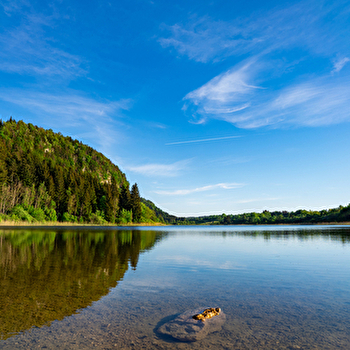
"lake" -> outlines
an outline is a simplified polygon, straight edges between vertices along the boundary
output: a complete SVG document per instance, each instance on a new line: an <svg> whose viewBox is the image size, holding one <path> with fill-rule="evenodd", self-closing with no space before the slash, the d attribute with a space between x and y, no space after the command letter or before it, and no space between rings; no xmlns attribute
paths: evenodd
<svg viewBox="0 0 350 350"><path fill-rule="evenodd" d="M16 228L0 229L0 349L13 349L348 349L350 345L350 226L174 226L127 228L105 227L65 228ZM220 307L227 317L221 330L210 334L197 342L185 343L157 333L158 327L174 318L180 313L200 307Z"/></svg>

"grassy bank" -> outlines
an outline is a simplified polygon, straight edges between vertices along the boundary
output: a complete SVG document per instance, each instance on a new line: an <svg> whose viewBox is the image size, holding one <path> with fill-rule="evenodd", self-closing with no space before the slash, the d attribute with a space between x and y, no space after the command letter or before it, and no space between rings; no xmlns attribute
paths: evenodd
<svg viewBox="0 0 350 350"><path fill-rule="evenodd" d="M58 227L68 227L66 226L73 227L126 227L133 226L131 227L144 226L166 226L166 224L158 223L139 223L117 224L110 224L112 223L104 224L79 223L65 222L57 222L59 221L54 222L50 221L46 222L38 222L32 223L21 221L22 222L10 221L0 221L0 228L3 227L47 227L45 226L53 227L57 226Z"/></svg>

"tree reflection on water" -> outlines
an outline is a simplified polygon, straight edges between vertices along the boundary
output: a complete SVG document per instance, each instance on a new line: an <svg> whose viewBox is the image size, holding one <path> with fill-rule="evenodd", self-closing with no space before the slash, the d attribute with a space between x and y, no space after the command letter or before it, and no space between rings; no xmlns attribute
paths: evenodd
<svg viewBox="0 0 350 350"><path fill-rule="evenodd" d="M0 339L6 339L26 329L48 325L55 320L61 320L65 317L76 313L79 309L87 307L108 293L123 277L130 266L135 270L141 252L152 248L165 233L154 231L119 230L96 231L78 230L27 230L0 230Z"/></svg>

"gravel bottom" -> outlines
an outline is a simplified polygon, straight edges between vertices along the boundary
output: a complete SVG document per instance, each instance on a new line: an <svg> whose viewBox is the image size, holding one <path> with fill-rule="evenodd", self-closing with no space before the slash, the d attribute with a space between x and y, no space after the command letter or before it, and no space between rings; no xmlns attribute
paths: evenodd
<svg viewBox="0 0 350 350"><path fill-rule="evenodd" d="M191 343L184 343L157 334L157 328L180 313L203 304L202 298L198 295L179 295L175 297L164 292L138 292L127 289L119 288L89 307L61 321L54 321L50 325L26 331L0 342L0 348L5 350L24 349L178 349L334 349L346 349L350 343L350 324L348 318L349 309L329 309L321 304L291 300L288 294L284 300L267 295L247 297L242 301L243 296L229 296L214 300L207 300L209 306L222 308L227 318L221 331L210 334L204 339Z"/></svg>

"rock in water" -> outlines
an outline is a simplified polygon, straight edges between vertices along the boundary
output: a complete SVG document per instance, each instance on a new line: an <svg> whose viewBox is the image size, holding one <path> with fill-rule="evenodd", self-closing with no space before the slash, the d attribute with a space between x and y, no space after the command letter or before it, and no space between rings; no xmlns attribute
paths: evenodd
<svg viewBox="0 0 350 350"><path fill-rule="evenodd" d="M226 318L224 314L221 309L220 314L211 318L205 320L204 322L200 320L196 320L192 318L195 314L202 313L205 308L197 308L199 309L191 310L187 311L176 317L175 319L164 324L158 328L158 332L165 335L169 335L178 340L191 342L199 340L203 338L208 334L220 330Z"/></svg>

